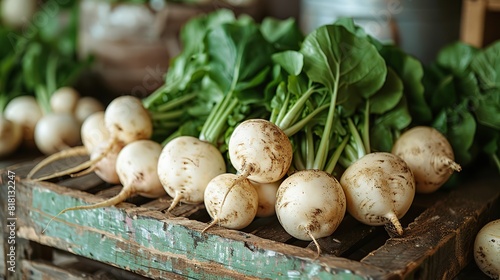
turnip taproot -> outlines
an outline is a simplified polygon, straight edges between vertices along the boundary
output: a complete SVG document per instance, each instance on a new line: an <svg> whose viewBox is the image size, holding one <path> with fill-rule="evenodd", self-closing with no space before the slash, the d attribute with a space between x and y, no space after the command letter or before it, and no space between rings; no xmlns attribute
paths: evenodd
<svg viewBox="0 0 500 280"><path fill-rule="evenodd" d="M354 218L363 223L369 225L392 225L399 235L403 235L403 229L400 223L399 219L404 216L409 209L413 201L415 194L415 182L412 171L404 161L399 157L390 153L382 152L368 153L350 165L344 172L341 177L340 182L346 196L347 202L347 210Z"/></svg>
<svg viewBox="0 0 500 280"><path fill-rule="evenodd" d="M259 183L268 183L277 181L283 178L289 169L292 161L293 152L292 145L288 137L278 126L271 122L263 119L249 119L244 121L236 127L231 135L228 146L229 156L231 163L241 176Z"/></svg>
<svg viewBox="0 0 500 280"><path fill-rule="evenodd" d="M329 174L323 171L310 169L295 172L285 179L281 184L277 192L276 210L276 214L280 223L287 232L294 237L301 240L311 240L316 244L318 256L321 251L316 239L331 235L337 228L345 216L346 206L346 198L339 181Z"/></svg>
<svg viewBox="0 0 500 280"><path fill-rule="evenodd" d="M19 147L22 142L22 129L20 125L7 119L2 115L0 115L0 157L3 157L12 153Z"/></svg>
<svg viewBox="0 0 500 280"><path fill-rule="evenodd" d="M170 141L164 146L158 162L158 172L160 180L166 192L174 199L171 205L167 211L171 210L180 202L194 204L203 202L205 190L210 180L226 171L226 167L224 159L219 150L212 144L190 136L180 136Z"/></svg>
<svg viewBox="0 0 500 280"><path fill-rule="evenodd" d="M416 193L431 193L437 190L447 181L454 171L461 172L461 166L454 161L454 154L451 146L447 139L437 130L431 127L423 126L418 126L405 131L396 141L391 152L400 157L406 162L411 169L414 175L416 183Z"/></svg>
<svg viewBox="0 0 500 280"><path fill-rule="evenodd" d="M42 118L43 114L42 110L36 100L33 96L24 95L16 97L9 102L6 106L4 110L4 114L6 118L11 121L19 124L22 128L23 141L24 145L31 148L35 146L34 139L34 135L35 127L38 121Z"/></svg>
<svg viewBox="0 0 500 280"><path fill-rule="evenodd" d="M157 198L166 195L156 172L157 168L158 159L162 149L161 145L151 140L137 140L123 147L117 157L116 162L116 171L123 187L121 191L116 196L95 204L72 207L64 209L54 217L54 218L68 211L98 208L112 206L124 201L128 198L137 195L139 195L150 198Z"/></svg>
<svg viewBox="0 0 500 280"><path fill-rule="evenodd" d="M204 231L216 224L231 229L241 229L249 225L254 219L256 215L258 206L258 196L257 192L248 179L241 180L238 175L228 173L224 173L213 178L208 184L205 190L204 197L204 201L207 211L213 220L204 230Z"/></svg>
<svg viewBox="0 0 500 280"><path fill-rule="evenodd" d="M474 244L474 259L480 270L490 277L494 279L500 279L500 219L494 220L482 227L476 236Z"/></svg>

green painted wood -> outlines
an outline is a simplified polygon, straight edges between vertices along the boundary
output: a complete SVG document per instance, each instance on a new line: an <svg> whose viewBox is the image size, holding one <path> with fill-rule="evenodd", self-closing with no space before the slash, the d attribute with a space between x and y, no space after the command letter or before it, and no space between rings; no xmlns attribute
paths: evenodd
<svg viewBox="0 0 500 280"><path fill-rule="evenodd" d="M153 212L123 203L115 207L69 212L54 219L45 232L41 232L51 218L65 207L98 202L100 199L84 193L47 183L23 182L19 197L26 201L22 225L18 234L25 238L96 260L152 278L162 278L173 272L188 277L210 279L234 279L242 276L275 279L286 278L309 279L332 279L332 275L339 279L390 278L392 274L377 267L342 258L326 255L315 259L315 251L260 238L251 234L215 227L204 233L200 233L207 224L187 219L169 219L160 212Z"/></svg>

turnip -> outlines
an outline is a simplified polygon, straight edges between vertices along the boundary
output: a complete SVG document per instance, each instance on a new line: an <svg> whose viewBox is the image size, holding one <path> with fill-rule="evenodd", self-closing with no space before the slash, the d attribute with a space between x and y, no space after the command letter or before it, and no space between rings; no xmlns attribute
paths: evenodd
<svg viewBox="0 0 500 280"><path fill-rule="evenodd" d="M321 251L316 239L331 235L337 228L345 216L346 206L346 198L342 188L338 181L328 173L320 170L314 170L304 170L293 173L282 182L277 192L276 210L276 214L280 223L287 232L294 237L301 240L311 240L316 244L318 256Z"/></svg>
<svg viewBox="0 0 500 280"><path fill-rule="evenodd" d="M87 117L89 117L95 113L100 112L105 110L104 106L100 101L95 98L88 96L84 96L79 99L76 105L75 111L74 113L76 117L79 121L83 123Z"/></svg>
<svg viewBox="0 0 500 280"><path fill-rule="evenodd" d="M62 150L79 145L81 141L80 132L80 124L73 115L66 113L50 113L43 116L37 123L35 127L34 139L37 148L43 153L47 155L53 154Z"/></svg>
<svg viewBox="0 0 500 280"><path fill-rule="evenodd" d="M32 18L37 9L37 0L0 0L1 7L0 8L1 16L1 20L3 24L12 28L20 28L26 26L32 22Z"/></svg>
<svg viewBox="0 0 500 280"><path fill-rule="evenodd" d="M347 211L356 219L364 224L376 226L379 225L392 225L399 235L403 235L403 229L400 223L399 219L404 216L412 204L415 194L415 181L411 170L403 159L390 153L382 152L368 153L350 165L344 172L341 177L340 182L345 193L347 201Z"/></svg>
<svg viewBox="0 0 500 280"><path fill-rule="evenodd" d="M116 170L116 163L118 155L122 149L124 147L118 144L113 146L111 150L99 161L91 167L81 172L72 175L72 177L81 176L93 172L100 178L104 181L111 184L116 184L120 183L120 180ZM106 142L103 142L92 150L90 154L90 159L94 159L102 154L104 149L106 148Z"/></svg>
<svg viewBox="0 0 500 280"><path fill-rule="evenodd" d="M490 277L494 279L500 279L500 219L498 220L494 220L488 223L482 227L476 236L474 244L474 259L480 270Z"/></svg>
<svg viewBox="0 0 500 280"><path fill-rule="evenodd" d="M461 172L461 166L454 161L454 154L451 146L447 139L437 130L431 127L419 126L410 129L403 133L396 141L391 152L400 157L405 161L411 169L414 175L416 183L416 193L431 193L437 190L447 181L454 171Z"/></svg>
<svg viewBox="0 0 500 280"><path fill-rule="evenodd" d="M166 192L174 199L171 205L167 211L171 210L180 202L194 204L203 202L205 190L210 180L226 171L225 161L220 152L215 146L209 143L190 136L181 136L172 140L165 145L160 156L157 170L161 182Z"/></svg>
<svg viewBox="0 0 500 280"><path fill-rule="evenodd" d="M80 93L71 87L62 87L53 92L50 98L50 104L52 112L59 113L63 113L74 114L77 104L80 98Z"/></svg>
<svg viewBox="0 0 500 280"><path fill-rule="evenodd" d="M22 129L20 125L7 119L2 115L0 115L0 158L10 154L14 152L18 148L22 142Z"/></svg>
<svg viewBox="0 0 500 280"><path fill-rule="evenodd" d="M97 112L86 118L81 126L80 133L83 146L74 147L69 149L66 149L48 156L41 161L28 173L27 178L31 179L33 175L45 166L55 161L71 157L85 156L90 155L97 146L101 146L99 150L102 152L102 143L106 143L110 137L104 123L104 112ZM65 175L66 171L54 173L45 177L39 178L36 180L44 180L55 177ZM121 147L123 145L116 145Z"/></svg>
<svg viewBox="0 0 500 280"><path fill-rule="evenodd" d="M86 162L62 171L57 172L38 180L45 180L74 173L79 172L94 165L104 158L113 148L116 145L126 145L135 141L149 139L152 134L152 122L148 111L142 105L140 99L132 96L121 96L116 98L109 104L104 113L104 122L106 130L109 132L109 137L106 141L107 144L100 154ZM37 168L41 168L39 165Z"/></svg>
<svg viewBox="0 0 500 280"><path fill-rule="evenodd" d="M277 181L283 178L286 174L291 164L293 153L291 142L287 136L278 126L271 122L263 119L247 119L237 126L231 135L228 146L229 156L231 163L241 176L259 183L268 183Z"/></svg>
<svg viewBox="0 0 500 280"><path fill-rule="evenodd" d="M116 171L123 188L116 196L92 205L86 205L67 208L62 210L56 217L68 211L90 209L112 206L124 201L132 196L139 195L150 198L157 198L166 195L156 172L157 168L158 159L162 149L161 145L151 140L137 140L123 147L118 155L116 162Z"/></svg>
<svg viewBox="0 0 500 280"><path fill-rule="evenodd" d="M268 183L259 183L251 181L251 183L257 191L258 197L258 209L255 217L267 217L271 216L275 214L275 210L276 198L277 191L282 181L283 180L279 180L274 182Z"/></svg>
<svg viewBox="0 0 500 280"><path fill-rule="evenodd" d="M82 143L89 152L89 153L97 146L104 142L108 141L110 137L110 134L106 127L105 122L104 111L99 111L92 114L85 119L82 124L81 129L81 137Z"/></svg>
<svg viewBox="0 0 500 280"><path fill-rule="evenodd" d="M6 106L4 110L5 118L13 122L18 123L22 127L23 143L28 147L34 147L34 135L35 127L38 121L42 118L43 114L42 110L36 100L33 96L24 95L16 97L9 102Z"/></svg>
<svg viewBox="0 0 500 280"><path fill-rule="evenodd" d="M249 225L254 219L256 215L258 206L258 196L257 192L248 179L241 180L238 175L228 173L224 173L213 178L208 184L205 190L204 201L207 211L213 220L204 230L204 231L216 224L231 229L241 229Z"/></svg>

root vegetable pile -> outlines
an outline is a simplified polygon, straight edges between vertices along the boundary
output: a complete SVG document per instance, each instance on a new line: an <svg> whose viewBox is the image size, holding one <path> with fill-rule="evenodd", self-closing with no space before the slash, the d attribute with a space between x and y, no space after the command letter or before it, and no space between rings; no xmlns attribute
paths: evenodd
<svg viewBox="0 0 500 280"><path fill-rule="evenodd" d="M155 198L169 195L173 200L165 208L169 216L180 203L203 204L212 220L204 228L203 233L216 226L242 230L255 220L276 216L284 231L294 238L314 242L318 256L322 253L316 239L331 236L341 226L345 216L350 215L360 222L372 226L384 226L391 235L405 236L400 220L409 210L416 196L437 191L462 169L465 154L456 150L456 140L448 136L464 132L447 119L452 112L442 111L436 116L437 97L430 97L425 90L423 78L424 68L418 60L393 46L383 44L370 37L350 19L342 19L332 24L322 26L304 36L294 21L266 18L260 23L223 9L215 12L198 16L188 22L181 31L183 50L172 62L165 76L165 84L143 100L127 95L115 98L105 107L94 99L82 97L71 87L50 88L52 95L40 94L35 98L25 96L12 100L4 110L4 118L0 118L0 156L18 147L20 141L35 141L40 150L48 156L30 171L27 179L46 180L66 175L81 176L93 172L110 185L120 184L124 187L117 196L93 205L71 207L60 212L113 206L134 195ZM491 160L498 163L498 118L487 121L485 116L497 109L477 110L478 117L487 128L481 130L486 151L494 151ZM46 166L54 161L76 156L88 157L84 163L40 177L35 176ZM470 65L479 78L486 76L478 68L478 63L486 63L483 56ZM23 104L32 112L31 117L12 113ZM461 111L460 120L471 121L471 112ZM466 99L471 106L480 106L483 99ZM477 94L488 100L487 90L478 88ZM476 242L485 250L484 238ZM469 149L473 138L464 138ZM11 131L13 137L5 138L6 131Z"/></svg>

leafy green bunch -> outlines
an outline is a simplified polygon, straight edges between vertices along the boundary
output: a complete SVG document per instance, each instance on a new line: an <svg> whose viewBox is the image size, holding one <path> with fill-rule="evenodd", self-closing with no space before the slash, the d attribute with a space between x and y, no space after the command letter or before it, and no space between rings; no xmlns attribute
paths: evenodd
<svg viewBox="0 0 500 280"><path fill-rule="evenodd" d="M426 69L424 82L426 87L425 97L428 107L432 113L431 121L422 123L432 125L443 133L451 143L458 163L465 165L470 165L486 155L500 172L500 40L482 49L460 42L453 43L442 48L435 59Z"/></svg>

